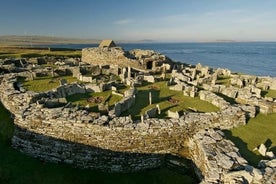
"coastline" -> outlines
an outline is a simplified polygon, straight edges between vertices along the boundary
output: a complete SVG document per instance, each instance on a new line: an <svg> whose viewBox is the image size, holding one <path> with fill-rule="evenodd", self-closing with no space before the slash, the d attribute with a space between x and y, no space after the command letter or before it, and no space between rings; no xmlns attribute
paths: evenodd
<svg viewBox="0 0 276 184"><path fill-rule="evenodd" d="M236 72L251 75L276 77L276 42L215 42L210 42L206 43L202 42L184 43L157 43L120 43L119 46L122 46L125 50L129 50L137 48L142 49L152 49L166 55L172 59L172 60L195 65L198 63L215 68L229 68L232 72ZM35 47L48 47L59 48L80 49L88 47L94 47L98 45L93 43L94 44L61 44L39 45Z"/></svg>

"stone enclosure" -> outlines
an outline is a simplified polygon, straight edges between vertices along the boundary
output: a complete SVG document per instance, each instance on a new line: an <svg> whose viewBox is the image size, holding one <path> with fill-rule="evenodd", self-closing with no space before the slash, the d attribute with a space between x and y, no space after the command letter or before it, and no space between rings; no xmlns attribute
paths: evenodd
<svg viewBox="0 0 276 184"><path fill-rule="evenodd" d="M264 113L276 112L275 99L261 97L261 89L276 89L275 78L237 75L226 69L218 69L214 70L200 65L193 66L172 64L167 57L153 51L134 50L127 52L117 47L113 42L105 42L98 48L84 49L82 58L84 62L92 63L92 66L69 66L63 71L71 73L77 78L87 83L82 85L76 84L67 84L64 80L61 86L54 90L41 93L27 91L19 85L17 80L19 76L27 76L33 78L33 70L22 71L20 66L17 72L6 74L0 76L0 98L5 107L12 113L14 118L15 130L12 140L12 146L20 151L40 159L60 163L68 163L79 167L97 169L109 172L133 172L162 166L168 164L178 166L182 164L193 166L199 179L202 183L230 183L234 182L263 183L273 183L276 173L275 158L272 154L271 160L262 161L259 168L255 168L249 165L246 160L242 158L237 147L230 141L225 138L221 130L228 129L246 124L248 118L253 117L259 112ZM204 113L196 112L186 112L182 113L168 111L168 119L162 119L152 118L151 115L160 111L159 106L146 112L141 121L134 121L128 116L120 116L122 112L131 107L135 102L135 86L144 80L154 82L168 73L172 75L168 83L168 89L182 91L184 95L192 97L199 96L200 99L210 102L220 108L219 112ZM107 89L115 89L116 82L93 83L94 77L83 76L87 67L94 67L93 72L111 72L132 87L122 95L123 99L114 105L114 108L109 110L108 114L98 116L84 108L72 105L65 100L66 96L77 93L83 93L87 91L103 91ZM219 76L229 77L229 84L218 84ZM226 96L237 102L233 104L219 94ZM101 65L114 64L106 71ZM43 72L53 73L53 70L42 69ZM157 72L157 76L149 72ZM184 162L181 158L186 158Z"/></svg>

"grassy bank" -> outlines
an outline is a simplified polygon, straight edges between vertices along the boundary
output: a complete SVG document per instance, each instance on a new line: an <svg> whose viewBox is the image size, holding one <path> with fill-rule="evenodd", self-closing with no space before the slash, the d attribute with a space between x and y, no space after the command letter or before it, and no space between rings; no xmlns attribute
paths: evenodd
<svg viewBox="0 0 276 184"><path fill-rule="evenodd" d="M165 168L136 173L122 174L118 173L116 174L106 173L84 169L78 169L62 164L58 164L46 163L25 155L11 148L10 143L10 139L12 135L13 129L12 121L11 121L9 113L0 102L0 183L7 184L83 184L96 184L100 183L105 184L137 184L141 183L156 184L165 184L170 183L175 184L190 183L194 183L193 179L186 175L182 175Z"/></svg>

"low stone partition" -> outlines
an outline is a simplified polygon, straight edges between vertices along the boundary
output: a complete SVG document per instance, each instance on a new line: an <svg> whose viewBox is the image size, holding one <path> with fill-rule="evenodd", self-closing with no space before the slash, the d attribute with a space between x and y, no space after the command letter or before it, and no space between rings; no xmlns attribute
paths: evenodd
<svg viewBox="0 0 276 184"><path fill-rule="evenodd" d="M222 109L224 109L230 106L230 103L226 101L222 98L218 96L212 92L210 91L203 90L199 91L199 97L202 101L203 100L207 101L218 107Z"/></svg>
<svg viewBox="0 0 276 184"><path fill-rule="evenodd" d="M85 86L84 86L74 83L75 84L63 85L59 86L53 93L56 97L60 98L64 98L71 95L77 94L86 93L86 89Z"/></svg>
<svg viewBox="0 0 276 184"><path fill-rule="evenodd" d="M135 88L132 88L124 92L124 98L122 100L115 104L114 111L115 115L117 116L121 115L121 113L127 110L133 105L134 105L135 101Z"/></svg>

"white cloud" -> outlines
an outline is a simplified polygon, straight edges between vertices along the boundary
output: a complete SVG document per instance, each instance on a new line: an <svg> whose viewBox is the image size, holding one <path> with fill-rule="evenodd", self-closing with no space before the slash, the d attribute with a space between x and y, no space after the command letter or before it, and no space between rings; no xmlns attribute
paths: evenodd
<svg viewBox="0 0 276 184"><path fill-rule="evenodd" d="M133 22L133 20L131 19L119 19L121 20L117 20L112 23L118 25L123 25L128 24Z"/></svg>

